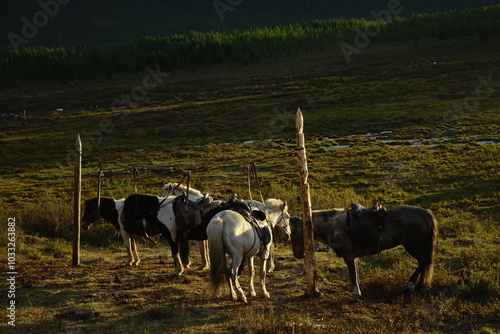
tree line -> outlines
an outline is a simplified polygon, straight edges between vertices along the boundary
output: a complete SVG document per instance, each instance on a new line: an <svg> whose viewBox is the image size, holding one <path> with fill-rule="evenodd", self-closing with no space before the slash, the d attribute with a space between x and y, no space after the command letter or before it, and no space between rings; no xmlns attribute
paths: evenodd
<svg viewBox="0 0 500 334"><path fill-rule="evenodd" d="M181 69L192 69L224 62L237 62L244 65L264 59L292 56L304 51L318 50L337 45L343 42L351 43L358 32L373 26L377 25L377 35L372 37L373 42L414 41L425 38L445 39L477 35L484 39L500 35L500 5L496 5L473 9L456 10L431 14L414 14L408 17L395 16L387 19L375 16L371 18L314 20L302 23L270 27L260 27L241 31L235 30L229 33L217 32L193 32L163 36L148 36L128 42L93 46L55 47L25 47L17 51L11 50L0 53L0 88L16 87L24 82L39 82L52 81L64 83L105 74L109 76L119 73L143 71L147 67L160 67L166 71Z"/></svg>

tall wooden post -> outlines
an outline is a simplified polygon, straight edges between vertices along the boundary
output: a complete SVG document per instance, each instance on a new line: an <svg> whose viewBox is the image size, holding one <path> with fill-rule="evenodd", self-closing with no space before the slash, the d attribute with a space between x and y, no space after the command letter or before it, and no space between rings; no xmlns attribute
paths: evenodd
<svg viewBox="0 0 500 334"><path fill-rule="evenodd" d="M316 285L317 279L316 262L314 246L314 240L312 220L312 214L310 194L310 190L308 182L308 172L305 142L303 131L303 116L299 107L296 114L296 126L297 154L300 178L301 196L302 221L304 241L305 261L307 288L307 294L310 296L318 296L319 292Z"/></svg>
<svg viewBox="0 0 500 334"><path fill-rule="evenodd" d="M98 181L97 188L97 202L98 214L100 218L100 216L101 210L100 212L101 195L102 177L104 175L102 172L102 164L100 160L98 163L98 172L97 177Z"/></svg>
<svg viewBox="0 0 500 334"><path fill-rule="evenodd" d="M80 266L80 230L81 208L81 174L82 152L82 145L79 133L75 145L74 177L74 211L73 234L73 243L72 266Z"/></svg>

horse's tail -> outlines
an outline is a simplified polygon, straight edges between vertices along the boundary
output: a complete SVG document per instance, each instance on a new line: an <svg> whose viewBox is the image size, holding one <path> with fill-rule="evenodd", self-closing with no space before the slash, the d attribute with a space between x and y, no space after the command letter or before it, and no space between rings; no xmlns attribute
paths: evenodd
<svg viewBox="0 0 500 334"><path fill-rule="evenodd" d="M224 283L225 276L225 272L227 269L225 251L222 238L223 226L223 221L219 216L210 222L207 229L208 241L210 264L210 281L211 285L215 292L217 292L219 288L220 284Z"/></svg>
<svg viewBox="0 0 500 334"><path fill-rule="evenodd" d="M426 288L430 287L432 280L434 272L434 261L436 245L438 233L437 221L431 210L426 210L431 220L431 229L430 234L425 242L425 246L427 251L427 264L422 273L420 277L418 285Z"/></svg>

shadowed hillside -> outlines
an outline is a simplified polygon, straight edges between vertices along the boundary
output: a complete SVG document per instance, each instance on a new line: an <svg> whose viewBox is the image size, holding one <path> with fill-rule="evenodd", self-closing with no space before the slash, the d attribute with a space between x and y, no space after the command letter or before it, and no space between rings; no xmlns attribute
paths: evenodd
<svg viewBox="0 0 500 334"><path fill-rule="evenodd" d="M13 34L23 37L29 36L23 46L93 45L105 43L124 42L147 35L160 36L187 32L194 30L203 32L216 31L228 32L234 29L246 29L258 26L270 26L294 23L315 19L348 18L371 18L370 13L387 9L389 2L385 0L332 1L324 0L300 1L281 0L272 2L261 0L246 1L208 0L143 0L84 0L7 0L2 2L0 13L0 49L5 49L12 45ZM493 0L463 1L421 1L399 0L399 5L404 9L399 15L405 17L418 13L429 13L457 9L474 8L499 3ZM23 27L27 25L26 21L36 26L26 30L23 36Z"/></svg>

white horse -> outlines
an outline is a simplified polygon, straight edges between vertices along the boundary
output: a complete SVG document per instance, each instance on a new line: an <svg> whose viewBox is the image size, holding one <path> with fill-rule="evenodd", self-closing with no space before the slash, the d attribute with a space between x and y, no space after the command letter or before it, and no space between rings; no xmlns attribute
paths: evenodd
<svg viewBox="0 0 500 334"><path fill-rule="evenodd" d="M253 210L259 210L263 212L267 215L267 219L271 227L274 236L278 235L287 242L290 241L291 232L290 227L290 215L288 212L288 203L279 199L273 198L269 198L262 203L254 200L244 200L243 202ZM210 266L210 258L208 254L208 244L207 240L198 240L198 249L200 250L201 260L200 270L208 270ZM171 194L179 196L189 191L185 185L176 183L168 183L163 186L163 192L162 196L167 196ZM196 189L190 187L188 197L192 200L198 200L204 196L202 192ZM274 254L270 255L266 268L268 273L272 273L275 267L274 258Z"/></svg>
<svg viewBox="0 0 500 334"><path fill-rule="evenodd" d="M265 287L266 265L271 253L272 235L270 226L264 221L260 221L258 227L249 222L240 214L231 210L225 210L215 215L207 226L207 230L210 259L210 280L212 286L216 292L226 276L229 284L230 298L242 301L246 303L247 299L238 281L238 270L244 259L248 259L249 275L249 296L256 296L253 283L254 271L254 256L259 255L261 260L260 271L260 292L263 297L269 298L270 296ZM232 258L230 270L228 269L226 257L226 253Z"/></svg>
<svg viewBox="0 0 500 334"><path fill-rule="evenodd" d="M291 233L290 224L289 226L290 217L288 210L288 203L279 199L270 198L270 199L265 200L264 205L260 202L252 200L244 200L243 203L247 204L253 209L257 209L266 213L268 221L273 232L273 237L276 242L276 236L280 235L280 239L284 239L288 242L290 239ZM273 272L275 268L274 253L272 253L268 260L267 269L267 273Z"/></svg>
<svg viewBox="0 0 500 334"><path fill-rule="evenodd" d="M290 221L290 215L288 212L288 203L279 199L271 198L262 203L252 200L247 200L241 201L253 209L262 211L266 214L274 235L278 234L288 242L290 240L291 232L289 223ZM202 263L198 269L205 270L209 269L210 263L208 244L207 240L198 240L198 245L202 260ZM178 185L178 183L169 183L164 185L162 196L167 196L172 193L173 189L177 189L172 194L176 196L180 195L188 191L187 187L183 185ZM198 200L204 196L199 190L190 187L188 196L192 200ZM268 273L271 273L275 267L274 258L273 253L269 258L267 266Z"/></svg>

